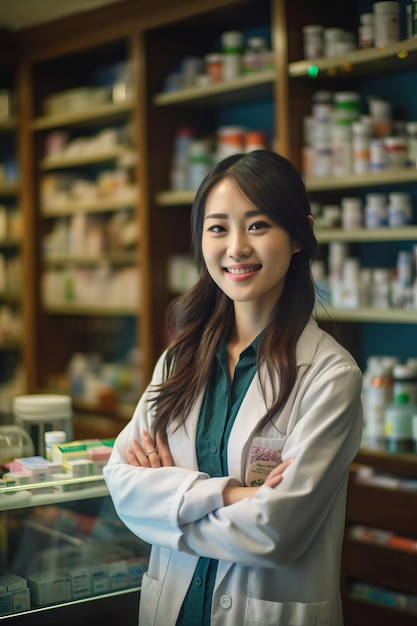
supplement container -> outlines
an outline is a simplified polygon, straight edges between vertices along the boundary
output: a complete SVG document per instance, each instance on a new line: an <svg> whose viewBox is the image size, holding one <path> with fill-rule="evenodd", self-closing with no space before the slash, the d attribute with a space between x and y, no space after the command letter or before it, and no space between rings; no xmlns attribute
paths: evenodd
<svg viewBox="0 0 417 626"><path fill-rule="evenodd" d="M358 92L348 91L334 92L334 118L337 123L345 124L349 124L359 119L360 113L360 95Z"/></svg>
<svg viewBox="0 0 417 626"><path fill-rule="evenodd" d="M341 199L342 217L342 226L345 230L359 228L362 226L362 204L360 198L352 197L345 197Z"/></svg>
<svg viewBox="0 0 417 626"><path fill-rule="evenodd" d="M313 156L313 171L315 177L323 177L330 176L332 172L332 151L330 126L328 123L320 122L316 124L313 137L312 136L314 153Z"/></svg>
<svg viewBox="0 0 417 626"><path fill-rule="evenodd" d="M323 33L324 47L324 57L330 57L337 56L339 50L337 49L339 42L344 40L345 34L344 29L336 27L329 27L324 29Z"/></svg>
<svg viewBox="0 0 417 626"><path fill-rule="evenodd" d="M368 102L369 112L373 135L379 138L388 136L392 134L392 106L390 102L379 98L371 97Z"/></svg>
<svg viewBox="0 0 417 626"><path fill-rule="evenodd" d="M263 149L267 148L267 145L264 134L260 131L247 131L245 135L245 152L249 152L258 149Z"/></svg>
<svg viewBox="0 0 417 626"><path fill-rule="evenodd" d="M217 129L216 134L216 140L217 144L216 149L216 157L219 161L231 155L245 151L245 138L246 132L244 128L239 126L222 126Z"/></svg>
<svg viewBox="0 0 417 626"><path fill-rule="evenodd" d="M303 38L304 58L309 59L323 56L324 52L323 34L324 28L322 25L307 25L303 27Z"/></svg>
<svg viewBox="0 0 417 626"><path fill-rule="evenodd" d="M352 169L352 151L351 130L349 124L340 124L336 123L331 126L331 139L332 161L332 174L336 176L343 176L351 173Z"/></svg>
<svg viewBox="0 0 417 626"><path fill-rule="evenodd" d="M229 31L222 33L221 38L223 57L223 79L228 80L238 77L241 73L242 69L243 35L242 32L234 31Z"/></svg>
<svg viewBox="0 0 417 626"><path fill-rule="evenodd" d="M16 458L32 456L34 455L34 446L31 438L25 429L17 425L5 425L0 427L0 463L3 464L13 460Z"/></svg>
<svg viewBox="0 0 417 626"><path fill-rule="evenodd" d="M368 172L370 160L370 141L371 129L369 124L359 121L351 123L352 137L352 168L354 173L360 174Z"/></svg>
<svg viewBox="0 0 417 626"><path fill-rule="evenodd" d="M417 404L417 369L407 364L395 364L393 370L393 388L394 398L396 398L399 394L406 393L411 404Z"/></svg>
<svg viewBox="0 0 417 626"><path fill-rule="evenodd" d="M333 96L333 92L326 90L319 90L313 94L311 111L313 119L319 121L328 123L331 119L334 111Z"/></svg>
<svg viewBox="0 0 417 626"><path fill-rule="evenodd" d="M405 137L395 136L390 137L385 137L384 141L387 165L387 167L394 169L402 168L406 167L407 159L407 143Z"/></svg>
<svg viewBox="0 0 417 626"><path fill-rule="evenodd" d="M366 424L367 442L368 447L372 449L385 449L385 414L386 408L393 402L393 390L392 367L386 365L382 363L377 363L374 368L373 375L367 395L367 420Z"/></svg>
<svg viewBox="0 0 417 626"><path fill-rule="evenodd" d="M44 436L45 454L46 458L51 461L53 460L53 445L56 444L63 443L67 441L67 436L65 431L47 431Z"/></svg>
<svg viewBox="0 0 417 626"><path fill-rule="evenodd" d="M204 57L205 63L206 72L209 77L210 83L215 83L220 82L223 78L223 55L216 53L209 53Z"/></svg>
<svg viewBox="0 0 417 626"><path fill-rule="evenodd" d="M363 13L360 17L360 25L358 29L358 40L359 48L369 48L375 46L374 31L374 17L373 13Z"/></svg>
<svg viewBox="0 0 417 626"><path fill-rule="evenodd" d="M366 195L365 213L364 220L366 228L376 228L386 226L388 225L388 214L387 199L385 194L377 193L370 193Z"/></svg>
<svg viewBox="0 0 417 626"><path fill-rule="evenodd" d="M64 430L68 440L71 441L73 437L72 416L72 405L70 396L62 395L34 394L18 396L14 398L13 408L16 424L24 428L32 439L35 449L35 454L45 456L44 437L47 430Z"/></svg>
<svg viewBox="0 0 417 626"><path fill-rule="evenodd" d="M203 140L192 140L190 144L188 156L188 188L193 190L197 189L210 170L211 162L209 149L207 141Z"/></svg>
<svg viewBox="0 0 417 626"><path fill-rule="evenodd" d="M375 46L384 46L395 41L399 41L400 37L399 2L393 1L381 1L373 3L374 25L374 30Z"/></svg>
<svg viewBox="0 0 417 626"><path fill-rule="evenodd" d="M401 192L389 192L388 211L388 224L392 227L408 225L412 223L412 208L410 194Z"/></svg>
<svg viewBox="0 0 417 626"><path fill-rule="evenodd" d="M250 37L247 42L247 48L243 55L242 62L243 74L252 74L261 71L264 67L264 57L266 50L266 40L262 37Z"/></svg>
<svg viewBox="0 0 417 626"><path fill-rule="evenodd" d="M411 168L417 168L417 121L411 121L406 123L406 129L407 151L407 166Z"/></svg>
<svg viewBox="0 0 417 626"><path fill-rule="evenodd" d="M386 444L386 448L388 452L396 454L404 454L413 452L412 421L413 415L416 414L417 406L409 403L409 395L404 392L394 396L394 402L389 404L386 408L385 412L384 425Z"/></svg>
<svg viewBox="0 0 417 626"><path fill-rule="evenodd" d="M385 309L390 307L391 279L391 271L385 268L374 268L372 271L371 298L371 305L372 307Z"/></svg>
<svg viewBox="0 0 417 626"><path fill-rule="evenodd" d="M383 139L371 139L369 143L369 170L374 171L378 171L383 170L387 168L387 155Z"/></svg>

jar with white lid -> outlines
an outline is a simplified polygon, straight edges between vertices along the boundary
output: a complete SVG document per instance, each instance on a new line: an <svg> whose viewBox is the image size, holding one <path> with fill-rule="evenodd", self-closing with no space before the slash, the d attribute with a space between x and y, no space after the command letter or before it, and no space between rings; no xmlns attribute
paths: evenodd
<svg viewBox="0 0 417 626"><path fill-rule="evenodd" d="M53 460L53 447L55 444L64 443L67 441L67 435L65 431L46 431L44 436L45 454L46 458L51 461Z"/></svg>
<svg viewBox="0 0 417 626"><path fill-rule="evenodd" d="M374 22L374 26L375 46L383 46L400 40L400 3L395 1L380 1L373 4Z"/></svg>
<svg viewBox="0 0 417 626"><path fill-rule="evenodd" d="M393 136L389 137L385 137L384 141L385 147L387 166L392 169L397 169L406 167L407 159L407 142L405 137L401 136Z"/></svg>
<svg viewBox="0 0 417 626"><path fill-rule="evenodd" d="M333 96L333 92L329 90L318 90L313 94L312 101L312 105L311 109L312 117L316 120L322 121L328 123L331 119L332 115L334 111Z"/></svg>
<svg viewBox="0 0 417 626"><path fill-rule="evenodd" d="M384 268L374 268L372 272L371 302L371 305L376 308L381 308L385 309L390 307L391 276L391 270Z"/></svg>
<svg viewBox="0 0 417 626"><path fill-rule="evenodd" d="M323 56L324 51L323 40L323 36L324 26L320 25L311 24L303 27L303 44L304 58L309 59Z"/></svg>
<svg viewBox="0 0 417 626"><path fill-rule="evenodd" d="M417 121L410 121L406 123L407 156L407 166L411 168L417 168Z"/></svg>
<svg viewBox="0 0 417 626"><path fill-rule="evenodd" d="M371 97L368 102L369 112L373 135L378 138L388 136L392 134L392 106L390 102L381 98Z"/></svg>
<svg viewBox="0 0 417 626"><path fill-rule="evenodd" d="M216 133L216 159L219 161L233 154L245 152L245 138L246 132L245 128L238 126L222 126L217 128Z"/></svg>
<svg viewBox="0 0 417 626"><path fill-rule="evenodd" d="M354 173L360 174L368 172L370 159L370 140L371 130L369 124L359 121L351 123L352 137L352 168Z"/></svg>
<svg viewBox="0 0 417 626"><path fill-rule="evenodd" d="M399 227L411 224L413 215L411 200L410 194L405 192L389 192L388 211L388 222L390 227Z"/></svg>
<svg viewBox="0 0 417 626"><path fill-rule="evenodd" d="M378 171L386 169L387 165L387 155L383 138L374 139L370 139L369 146L369 169L372 171Z"/></svg>
<svg viewBox="0 0 417 626"><path fill-rule="evenodd" d="M360 228L362 225L362 203L360 198L356 197L344 197L341 199L342 217L342 227L347 230L351 229Z"/></svg>
<svg viewBox="0 0 417 626"><path fill-rule="evenodd" d="M315 177L323 177L330 176L332 172L332 148L331 139L330 124L322 122L320 122L315 125L313 139L314 160L313 169Z"/></svg>
<svg viewBox="0 0 417 626"><path fill-rule="evenodd" d="M386 195L381 193L366 193L366 199L364 217L365 226L368 228L375 228L387 226L388 222L388 211Z"/></svg>
<svg viewBox="0 0 417 626"><path fill-rule="evenodd" d="M334 120L338 123L351 123L359 119L360 113L360 96L359 92L349 91L334 92Z"/></svg>
<svg viewBox="0 0 417 626"><path fill-rule="evenodd" d="M197 189L210 170L211 164L210 152L208 142L204 140L193 139L190 143L188 154L188 188L192 190Z"/></svg>
<svg viewBox="0 0 417 626"><path fill-rule="evenodd" d="M339 42L344 40L345 32L343 28L335 27L329 27L324 29L323 33L324 47L324 56L327 57L337 56L337 46Z"/></svg>
<svg viewBox="0 0 417 626"><path fill-rule="evenodd" d="M374 35L374 17L373 13L363 13L360 17L360 24L358 30L358 42L359 48L363 49L373 47L375 42Z"/></svg>
<svg viewBox="0 0 417 626"><path fill-rule="evenodd" d="M349 124L336 124L331 125L332 174L336 176L343 176L351 173L352 169L352 152L351 129Z"/></svg>
<svg viewBox="0 0 417 626"><path fill-rule="evenodd" d="M221 34L221 41L223 56L223 80L229 80L237 77L241 74L242 66L243 40L243 34L238 31L228 31Z"/></svg>
<svg viewBox="0 0 417 626"><path fill-rule="evenodd" d="M264 57L266 50L266 41L264 37L254 37L249 38L247 41L247 48L243 54L242 62L243 74L250 74L261 71L264 67Z"/></svg>
<svg viewBox="0 0 417 626"><path fill-rule="evenodd" d="M340 206L335 204L327 204L322 207L323 228L341 228L341 219L342 215Z"/></svg>

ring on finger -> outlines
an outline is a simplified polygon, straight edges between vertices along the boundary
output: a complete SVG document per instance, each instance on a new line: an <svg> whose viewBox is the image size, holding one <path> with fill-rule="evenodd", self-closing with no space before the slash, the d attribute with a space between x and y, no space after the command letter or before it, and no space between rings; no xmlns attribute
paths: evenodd
<svg viewBox="0 0 417 626"><path fill-rule="evenodd" d="M155 452L158 453L158 447L155 447L146 452L146 457L148 458L150 454Z"/></svg>

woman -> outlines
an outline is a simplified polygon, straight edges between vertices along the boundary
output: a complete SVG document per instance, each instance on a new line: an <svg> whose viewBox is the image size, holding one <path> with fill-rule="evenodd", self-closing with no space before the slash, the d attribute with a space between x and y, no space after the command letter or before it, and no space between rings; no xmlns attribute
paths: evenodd
<svg viewBox="0 0 417 626"><path fill-rule="evenodd" d="M315 297L310 266L317 249L308 199L302 177L288 160L268 150L234 155L219 163L202 183L196 195L192 213L193 246L201 277L195 286L175 302L168 313L173 340L157 364L152 379L127 427L118 435L105 475L118 515L135 534L153 546L148 570L142 582L139 626L242 626L246 625L339 626L343 624L339 586L348 469L359 448L362 427L361 372L350 354L312 320Z"/></svg>

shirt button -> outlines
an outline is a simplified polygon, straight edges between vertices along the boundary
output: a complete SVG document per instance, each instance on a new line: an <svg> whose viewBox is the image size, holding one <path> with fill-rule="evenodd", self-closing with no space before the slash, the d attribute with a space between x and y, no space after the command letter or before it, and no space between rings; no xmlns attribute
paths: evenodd
<svg viewBox="0 0 417 626"><path fill-rule="evenodd" d="M197 577L195 581L195 585L198 587L200 587L202 585L202 581L201 577Z"/></svg>
<svg viewBox="0 0 417 626"><path fill-rule="evenodd" d="M217 447L214 443L211 447L211 452L214 454L218 453L217 452Z"/></svg>
<svg viewBox="0 0 417 626"><path fill-rule="evenodd" d="M220 604L223 609L230 609L232 605L232 600L230 596L228 595L222 595L220 599Z"/></svg>

